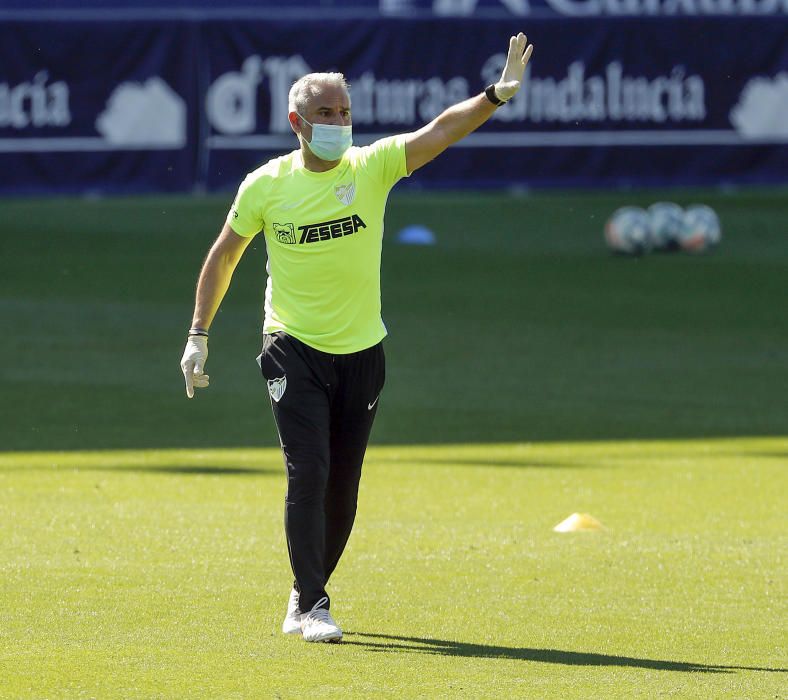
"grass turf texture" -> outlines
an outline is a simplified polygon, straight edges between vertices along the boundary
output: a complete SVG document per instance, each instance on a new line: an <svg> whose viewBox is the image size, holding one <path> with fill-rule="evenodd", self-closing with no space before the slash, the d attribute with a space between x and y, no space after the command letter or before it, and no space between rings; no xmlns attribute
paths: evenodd
<svg viewBox="0 0 788 700"><path fill-rule="evenodd" d="M393 234L405 223L422 222L436 229L439 244L432 248L397 246L390 236L384 245L383 296L387 326L388 381L374 433L377 444L613 439L785 434L788 423L788 281L788 194L782 190L725 196L710 193L576 194L524 197L452 195L391 198L386 229ZM277 444L257 363L265 255L262 238L244 256L212 331L208 369L213 386L185 403L179 366L199 265L223 220L228 197L205 199L130 199L93 202L25 200L1 204L0 309L6 330L0 348L0 373L4 406L13 408L11 419L0 423L0 444L5 449L80 449L114 447L268 446ZM707 202L719 211L724 231L722 246L710 256L654 255L640 259L618 259L605 251L601 233L604 220L621 203L647 204L661 197Z"/></svg>
<svg viewBox="0 0 788 700"><path fill-rule="evenodd" d="M374 447L368 456L358 523L347 552L330 585L334 613L347 633L343 645L309 645L279 632L290 584L281 524L283 480L280 454L274 449L159 450L7 454L0 456L0 518L8 525L0 552L2 611L0 618L0 696L9 698L490 697L589 698L628 697L777 698L785 689L786 574L777 553L785 548L784 509L786 438L642 442ZM574 510L589 510L608 526L605 532L556 534L550 528Z"/></svg>
<svg viewBox="0 0 788 700"><path fill-rule="evenodd" d="M275 433L256 364L264 247L256 240L244 258L211 333L211 388L187 402L178 365L199 265L223 219L229 198L4 201L0 221L0 309L6 330L0 348L0 445L0 649L0 697L300 697L318 688L326 695L585 697L777 697L785 684L784 498L788 460L788 317L788 196L781 190L721 195L709 192L498 196L392 196L386 221L390 234L406 223L426 223L439 235L434 249L384 244L384 314L389 328L388 375L362 488L360 521L331 587L337 616L349 633L343 646L314 648L277 634L290 584L281 523L284 480L277 450ZM655 255L636 260L611 257L602 246L601 223L620 204L647 204L662 198L709 203L720 213L725 239L711 256ZM590 511L610 528L595 535L556 535L549 528L574 511Z"/></svg>

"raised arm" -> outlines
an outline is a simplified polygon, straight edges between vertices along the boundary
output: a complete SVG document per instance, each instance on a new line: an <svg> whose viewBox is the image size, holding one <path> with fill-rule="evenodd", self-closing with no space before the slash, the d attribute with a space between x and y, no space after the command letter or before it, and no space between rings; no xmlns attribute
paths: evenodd
<svg viewBox="0 0 788 700"><path fill-rule="evenodd" d="M417 131L406 134L406 165L409 173L421 167L433 159L451 145L475 130L489 119L497 107L484 92L447 109L432 121ZM494 86L494 96L501 105L513 97L520 87L524 71L533 50L533 45L528 45L525 34L521 33L510 38L507 61L500 79Z"/></svg>
<svg viewBox="0 0 788 700"><path fill-rule="evenodd" d="M208 330L226 293L236 266L246 248L252 239L237 234L226 224L211 248L202 267L197 286L194 312L188 340L181 362L181 368L185 378L187 396L192 399L195 387L202 388L208 386L209 378L203 371L208 355L207 343L208 337Z"/></svg>

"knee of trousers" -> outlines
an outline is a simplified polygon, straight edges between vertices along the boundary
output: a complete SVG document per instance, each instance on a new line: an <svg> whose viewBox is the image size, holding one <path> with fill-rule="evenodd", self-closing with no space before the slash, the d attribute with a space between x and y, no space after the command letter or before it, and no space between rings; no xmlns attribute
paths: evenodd
<svg viewBox="0 0 788 700"><path fill-rule="evenodd" d="M325 500L327 508L337 511L355 512L357 506L359 486L358 480L351 480L342 483L332 482L327 488L325 492Z"/></svg>
<svg viewBox="0 0 788 700"><path fill-rule="evenodd" d="M311 505L322 504L325 497L329 471L329 459L326 451L309 447L284 447L287 475L287 487L286 504L291 505Z"/></svg>
<svg viewBox="0 0 788 700"><path fill-rule="evenodd" d="M292 488L288 484L288 490L285 499L285 503L288 510L292 508L310 510L323 510L325 499L324 491L314 490L309 490L305 488L297 489Z"/></svg>

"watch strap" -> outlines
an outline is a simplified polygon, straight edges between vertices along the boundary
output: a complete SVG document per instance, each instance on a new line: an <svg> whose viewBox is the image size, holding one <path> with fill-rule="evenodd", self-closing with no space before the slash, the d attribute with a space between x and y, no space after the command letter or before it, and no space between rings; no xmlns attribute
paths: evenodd
<svg viewBox="0 0 788 700"><path fill-rule="evenodd" d="M506 103L504 101L500 100L497 95L495 91L495 84L490 84L485 88L484 93L487 98L490 102L496 106L500 106Z"/></svg>

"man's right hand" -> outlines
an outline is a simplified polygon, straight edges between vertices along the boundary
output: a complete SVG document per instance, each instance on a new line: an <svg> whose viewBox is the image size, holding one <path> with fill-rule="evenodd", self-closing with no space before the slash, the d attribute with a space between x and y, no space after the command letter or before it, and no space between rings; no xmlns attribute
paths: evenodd
<svg viewBox="0 0 788 700"><path fill-rule="evenodd" d="M186 386L186 393L189 399L194 397L194 388L206 388L209 384L209 376L204 373L204 368L208 357L207 336L193 335L188 338L181 362L181 368L184 375Z"/></svg>

